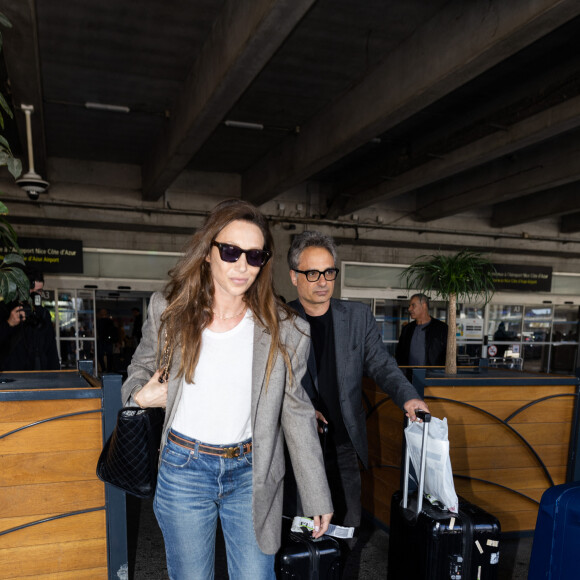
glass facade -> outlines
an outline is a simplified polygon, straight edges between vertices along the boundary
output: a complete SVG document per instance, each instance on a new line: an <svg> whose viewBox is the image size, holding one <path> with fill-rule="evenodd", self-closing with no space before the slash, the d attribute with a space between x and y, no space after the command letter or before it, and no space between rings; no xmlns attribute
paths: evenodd
<svg viewBox="0 0 580 580"><path fill-rule="evenodd" d="M531 304L527 305L497 305L493 304L489 306L488 331L488 353L496 357L521 357L523 369L536 372L569 373L575 371L578 352L578 335L579 307L574 305Z"/></svg>
<svg viewBox="0 0 580 580"><path fill-rule="evenodd" d="M456 334L457 340L458 364L477 364L480 358L488 358L490 366L499 366L533 372L573 374L578 364L580 307L569 299L577 296L537 295L533 293L500 293L485 307L468 304L458 304ZM343 298L361 300L371 304L382 338L393 355L403 326L410 321L407 310L409 299L413 292L400 288L401 266L369 264L343 264L341 266L346 279L342 281L341 293ZM553 286L562 286L562 280L576 292L580 278L569 275L559 276L555 274ZM431 301L431 315L447 322L446 303ZM366 268L372 274L369 278L365 277Z"/></svg>
<svg viewBox="0 0 580 580"><path fill-rule="evenodd" d="M45 292L45 298L43 305L49 310L54 324L58 350L61 362L61 369L76 369L78 360L92 360L96 369L95 324L95 313L94 309L95 299L93 290L71 290L58 289Z"/></svg>

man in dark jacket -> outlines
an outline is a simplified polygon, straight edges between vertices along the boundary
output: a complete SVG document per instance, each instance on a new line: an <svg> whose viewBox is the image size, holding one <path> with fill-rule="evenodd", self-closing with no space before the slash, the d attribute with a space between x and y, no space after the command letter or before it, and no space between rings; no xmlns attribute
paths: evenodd
<svg viewBox="0 0 580 580"><path fill-rule="evenodd" d="M8 304L0 303L0 371L59 370L60 364L56 342L54 329L49 312L41 306L41 295L44 284L43 274L37 270L27 270L26 273L30 281L30 290L33 304L16 302Z"/></svg>
<svg viewBox="0 0 580 580"><path fill-rule="evenodd" d="M410 298L409 312L412 322L403 327L396 351L396 360L400 366L440 366L445 365L448 326L443 322L429 315L429 298L423 294L415 294Z"/></svg>
<svg viewBox="0 0 580 580"><path fill-rule="evenodd" d="M374 316L367 305L358 302L333 299L332 296L338 271L336 246L332 238L320 232L306 231L294 237L288 256L291 280L297 291L299 299L288 303L310 324L312 341L304 387L314 404L317 418L329 426L324 452L326 471L331 491L334 508L333 523L349 527L359 527L361 516L361 485L359 461L368 468L368 456L365 414L362 402L362 380L364 375L373 379L412 420L416 420L415 409L421 409L428 412L428 408L415 389L404 377L382 341ZM349 549L354 546L356 539L346 541Z"/></svg>

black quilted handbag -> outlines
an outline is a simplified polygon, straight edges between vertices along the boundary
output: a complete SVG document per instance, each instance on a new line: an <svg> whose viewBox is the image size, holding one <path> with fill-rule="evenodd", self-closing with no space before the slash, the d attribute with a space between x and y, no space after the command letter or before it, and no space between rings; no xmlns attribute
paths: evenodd
<svg viewBox="0 0 580 580"><path fill-rule="evenodd" d="M165 412L164 408L154 407L142 409L137 407L124 407L118 413L116 427L104 446L97 464L97 476L103 481L119 488L124 491L140 498L150 498L154 496L157 478L159 451Z"/></svg>

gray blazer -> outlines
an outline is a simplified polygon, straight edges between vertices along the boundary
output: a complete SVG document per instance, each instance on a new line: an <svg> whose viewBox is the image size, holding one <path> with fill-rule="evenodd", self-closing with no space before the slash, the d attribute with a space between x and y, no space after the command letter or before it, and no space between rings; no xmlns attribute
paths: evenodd
<svg viewBox="0 0 580 580"><path fill-rule="evenodd" d="M334 331L339 399L344 423L352 443L365 468L368 467L368 452L366 428L366 415L362 402L362 377L366 376L374 380L379 387L388 394L401 409L406 401L413 398L420 398L416 390L408 381L400 370L395 360L388 352L380 336L375 319L369 307L360 302L331 299L332 318ZM304 385L315 406L318 395L318 387L316 363L312 348L308 360L308 370L311 381L305 381ZM289 303L299 313L302 318L306 318L305 311L298 299Z"/></svg>
<svg viewBox="0 0 580 580"><path fill-rule="evenodd" d="M281 339L288 349L295 380L290 384L287 370L281 355L276 358L267 389L265 385L266 364L271 340L269 332L256 324L254 334L252 399L251 404L251 419L253 438L253 515L254 528L259 547L264 553L274 554L280 546L281 532L283 485L285 469L284 440L286 441L303 504L305 515L319 515L333 512L316 426L314 408L301 384L306 371L306 361L310 346L308 325L298 318L294 321L282 321L281 326ZM155 293L151 299L142 339L128 369L128 377L122 388L122 398L124 403L146 383L156 370L157 339L161 315L168 304L160 293ZM168 397L162 441L162 451L181 396L182 378L176 376L180 361L180 350L175 347L168 387Z"/></svg>

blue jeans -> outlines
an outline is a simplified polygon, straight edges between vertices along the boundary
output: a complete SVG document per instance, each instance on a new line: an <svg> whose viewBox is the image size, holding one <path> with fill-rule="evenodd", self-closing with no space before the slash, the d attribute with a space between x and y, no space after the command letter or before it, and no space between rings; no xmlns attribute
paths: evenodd
<svg viewBox="0 0 580 580"><path fill-rule="evenodd" d="M274 565L274 555L264 554L258 546L253 527L252 502L252 452L237 458L225 458L208 455L182 447L168 440L163 452L154 502L154 510L164 538L169 576L173 580L205 580L214 578L215 542L218 515L220 517L225 541L229 576L231 580L275 580ZM179 437L193 441L176 432Z"/></svg>

